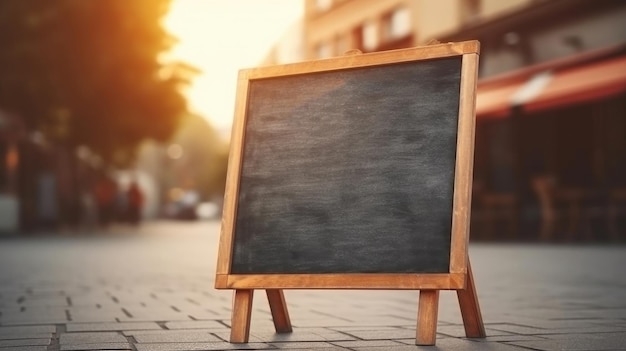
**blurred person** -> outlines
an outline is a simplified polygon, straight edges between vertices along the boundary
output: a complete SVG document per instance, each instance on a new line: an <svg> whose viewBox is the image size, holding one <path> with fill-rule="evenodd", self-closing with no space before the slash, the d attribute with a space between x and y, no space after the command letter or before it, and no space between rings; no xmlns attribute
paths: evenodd
<svg viewBox="0 0 626 351"><path fill-rule="evenodd" d="M98 220L97 211L97 206L95 197L93 193L88 191L83 191L80 196L81 216L81 224L85 229L89 230L95 228Z"/></svg>
<svg viewBox="0 0 626 351"><path fill-rule="evenodd" d="M118 188L116 182L107 176L102 176L96 183L94 193L96 202L98 221L100 225L104 227L108 226L113 218L115 210L115 200Z"/></svg>
<svg viewBox="0 0 626 351"><path fill-rule="evenodd" d="M38 177L37 184L37 207L38 223L36 223L40 229L49 230L53 230L57 229L58 223L58 215L57 181L55 176L52 172L48 171L43 173Z"/></svg>
<svg viewBox="0 0 626 351"><path fill-rule="evenodd" d="M143 207L144 201L144 195L136 181L132 181L130 184L126 194L127 196L127 208L128 220L131 224L135 225L139 224L141 217L141 211Z"/></svg>

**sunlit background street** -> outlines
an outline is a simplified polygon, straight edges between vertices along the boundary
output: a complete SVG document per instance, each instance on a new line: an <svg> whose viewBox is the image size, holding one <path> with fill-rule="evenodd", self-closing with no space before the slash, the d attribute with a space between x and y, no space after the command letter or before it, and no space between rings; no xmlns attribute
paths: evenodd
<svg viewBox="0 0 626 351"><path fill-rule="evenodd" d="M434 40L442 42L477 40L481 42L473 189L472 240L572 242L620 242L626 230L626 143L626 123L624 119L626 9L621 1L458 0L442 2L389 0L315 1L274 0L202 1L189 0L60 2L31 1L3 2L0 16L2 53L0 57L0 183L0 233L79 232L116 223L133 223L160 218L184 220L220 217L231 128L234 116L237 74L239 69L328 58L356 48L365 53L424 45Z"/></svg>
<svg viewBox="0 0 626 351"><path fill-rule="evenodd" d="M479 293L489 337L481 341L466 339L454 296L443 300L437 343L445 350L626 350L626 320L624 258L626 231L626 2L616 0L12 0L0 0L0 350L196 350L229 348L231 294L213 289L216 256L237 90L237 76L239 69L333 58L357 48L362 54L475 39L480 42L470 240ZM355 350L415 349L415 291L323 292L294 291L292 295L295 332L291 337L274 336L267 306L256 303L251 349L308 348Z"/></svg>

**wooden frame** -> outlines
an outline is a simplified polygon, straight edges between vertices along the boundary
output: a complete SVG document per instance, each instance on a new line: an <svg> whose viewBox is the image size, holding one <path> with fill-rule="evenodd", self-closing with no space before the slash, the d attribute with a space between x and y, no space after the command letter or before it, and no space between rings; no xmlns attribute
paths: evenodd
<svg viewBox="0 0 626 351"><path fill-rule="evenodd" d="M398 289L421 290L420 299L419 328L416 340L418 344L434 344L439 290L458 290L464 321L467 316L466 330L470 324L468 336L480 337L484 334L468 258L468 248L473 162L475 118L475 103L479 45L478 41L468 41L358 55L354 55L322 60L276 66L255 68L240 71L238 79L235 116L233 125L217 264L215 288L220 289L235 289L231 342L247 342L248 338L252 295L253 289L266 289L277 332L288 332L292 329L281 289ZM462 56L456 156L455 167L449 273L438 274L388 274L382 273L368 274L231 274L231 265L234 243L235 223L244 145L249 83L255 79L340 70L371 66L449 57Z"/></svg>

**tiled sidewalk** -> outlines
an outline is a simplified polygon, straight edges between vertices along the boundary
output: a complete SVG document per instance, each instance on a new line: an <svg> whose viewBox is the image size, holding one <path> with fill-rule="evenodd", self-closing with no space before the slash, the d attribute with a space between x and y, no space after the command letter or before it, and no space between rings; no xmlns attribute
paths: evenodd
<svg viewBox="0 0 626 351"><path fill-rule="evenodd" d="M284 291L295 332L275 335L264 291L255 293L250 343L237 345L228 343L232 292L213 289L219 222L157 222L144 224L140 229L119 227L107 235L94 235L28 238L0 238L0 351L17 350L133 350L146 351L169 350L285 349L296 350L626 350L626 246L563 246L472 244L470 251L482 311L488 334L486 339L465 339L455 293L441 292L437 347L414 346L418 292L412 291L290 290Z"/></svg>

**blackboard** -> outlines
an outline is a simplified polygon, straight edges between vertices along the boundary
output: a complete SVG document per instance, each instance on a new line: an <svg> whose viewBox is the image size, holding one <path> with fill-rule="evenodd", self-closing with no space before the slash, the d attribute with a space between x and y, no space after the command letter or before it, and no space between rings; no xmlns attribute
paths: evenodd
<svg viewBox="0 0 626 351"><path fill-rule="evenodd" d="M385 276L438 277L465 272L473 143L476 46L455 44L333 59L306 63L240 71L236 119L234 127L218 265L218 278L256 277L254 286L283 287L280 277L305 276L295 287L316 287L316 277ZM217 278L215 286L223 288L235 286ZM444 288L463 284L462 279L455 283L442 283Z"/></svg>

